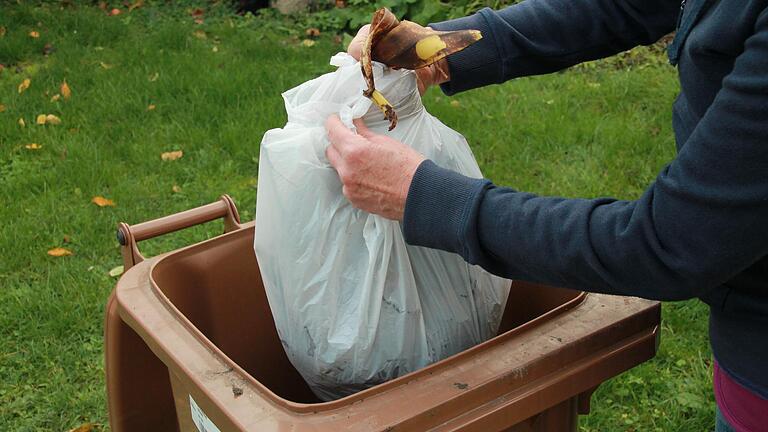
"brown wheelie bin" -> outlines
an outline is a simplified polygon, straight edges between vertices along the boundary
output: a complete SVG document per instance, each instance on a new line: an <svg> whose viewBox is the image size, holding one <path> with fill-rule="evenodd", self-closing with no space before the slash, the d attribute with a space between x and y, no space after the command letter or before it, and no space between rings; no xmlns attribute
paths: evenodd
<svg viewBox="0 0 768 432"><path fill-rule="evenodd" d="M254 223L240 224L236 208L226 195L221 200L203 207L132 226L121 223L119 233L126 270L108 301L105 333L107 386L111 429L116 432L139 431L459 431L576 431L578 414L588 414L590 395L600 383L654 356L659 338L660 304L646 300L584 293L514 281L499 336L423 369L333 402L319 402L287 359L276 332L253 249ZM221 217L225 218L225 234L154 258L143 259L136 245L139 241Z"/></svg>

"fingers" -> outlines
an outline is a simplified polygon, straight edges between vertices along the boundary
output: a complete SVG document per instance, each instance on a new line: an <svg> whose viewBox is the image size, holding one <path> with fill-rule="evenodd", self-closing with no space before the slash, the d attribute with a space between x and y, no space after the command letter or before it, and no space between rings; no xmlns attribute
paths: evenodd
<svg viewBox="0 0 768 432"><path fill-rule="evenodd" d="M353 123L355 126L357 130L358 135L359 135L365 138L368 138L374 135L376 135L368 129L367 126L364 121L363 118L356 118L358 119L353 119Z"/></svg>
<svg viewBox="0 0 768 432"><path fill-rule="evenodd" d="M366 24L359 29L357 34L353 40L350 43L347 49L348 54L357 60L359 60L362 52L362 48L369 33L370 29L370 24Z"/></svg>
<svg viewBox="0 0 768 432"><path fill-rule="evenodd" d="M325 125L329 140L332 146L334 146L338 149L344 145L346 141L355 136L355 133L344 125L336 114L332 115L326 120Z"/></svg>
<svg viewBox="0 0 768 432"><path fill-rule="evenodd" d="M332 145L331 145L326 148L325 153L326 157L331 165L338 171L342 160L341 156L337 149Z"/></svg>

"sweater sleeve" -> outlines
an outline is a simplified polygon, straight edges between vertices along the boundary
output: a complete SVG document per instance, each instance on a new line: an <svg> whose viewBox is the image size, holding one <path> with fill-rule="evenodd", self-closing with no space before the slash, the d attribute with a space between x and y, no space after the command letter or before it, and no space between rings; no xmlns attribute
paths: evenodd
<svg viewBox="0 0 768 432"><path fill-rule="evenodd" d="M471 179L443 169L426 160L418 169L409 191L403 224L405 239L412 244L443 249L461 254L467 261L509 278L522 279L595 292L630 295L663 300L673 300L699 297L728 280L768 254L768 71L768 13L767 9L757 20L756 32L746 40L745 47L712 104L690 136L675 160L662 170L652 185L635 202L606 199L570 199L543 197L495 186L487 180Z"/></svg>
<svg viewBox="0 0 768 432"><path fill-rule="evenodd" d="M582 62L608 56L642 44L651 44L674 29L680 6L680 0L527 0L498 11L486 8L471 16L429 25L438 30L475 29L482 31L483 39L464 50L448 57L451 81L442 85L443 92L451 94L494 83L501 83L516 77L553 72Z"/></svg>

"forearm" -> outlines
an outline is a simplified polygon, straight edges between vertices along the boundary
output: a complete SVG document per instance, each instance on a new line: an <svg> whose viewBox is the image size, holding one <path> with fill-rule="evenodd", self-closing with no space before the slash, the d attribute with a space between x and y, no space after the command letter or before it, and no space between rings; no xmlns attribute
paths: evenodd
<svg viewBox="0 0 768 432"><path fill-rule="evenodd" d="M673 30L679 7L678 0L528 0L498 11L485 9L469 17L429 25L439 30L474 28L482 31L484 37L481 41L448 58L451 80L441 86L446 93L451 94L488 84L499 83L518 77L553 72L581 62L609 56L641 44L649 44Z"/></svg>
<svg viewBox="0 0 768 432"><path fill-rule="evenodd" d="M674 184L676 180L663 178L636 201L570 199L543 197L495 186L488 181L468 178L425 162L416 172L408 198L403 225L406 239L409 243L458 253L468 261L501 276L594 292L628 295L664 300L676 300L695 297L724 282L765 253L768 231L760 221L768 217L768 205L757 200L736 212L726 205L707 203L697 204L698 194L681 192Z"/></svg>

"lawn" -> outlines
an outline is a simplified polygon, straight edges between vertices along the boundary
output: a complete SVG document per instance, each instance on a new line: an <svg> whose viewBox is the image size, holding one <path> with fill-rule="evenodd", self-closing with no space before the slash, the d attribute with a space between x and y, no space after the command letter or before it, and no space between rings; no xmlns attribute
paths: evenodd
<svg viewBox="0 0 768 432"><path fill-rule="evenodd" d="M66 431L87 422L108 430L103 373L102 321L105 301L116 280L108 272L122 262L114 234L118 221L137 222L211 202L224 192L233 196L245 221L253 219L259 143L265 130L281 126L285 120L280 92L331 69L327 59L343 47L329 35L322 35L315 44L305 43L259 21L218 13L195 18L182 8L141 8L112 17L95 8L60 9L58 3L35 7L5 3L0 14L0 61L5 67L0 73L0 251L0 428L9 431ZM429 111L467 137L486 176L500 184L551 196L636 198L674 154L669 108L677 90L675 70L658 64L618 68L599 64L549 76L524 79L447 98L434 88L424 98ZM662 343L656 358L603 385L593 397L593 413L580 421L582 431L703 431L713 428L710 351L707 342L707 307L695 301L664 305ZM221 227L211 224L147 242L141 246L149 256L215 235ZM39 114L57 115L61 124L35 124ZM161 153L182 150L182 158L162 161ZM91 203L97 195L113 201L114 205L101 207ZM72 255L53 258L47 251L65 247ZM66 80L72 97L62 95L61 84ZM28 89L18 92L25 79L30 79Z"/></svg>

